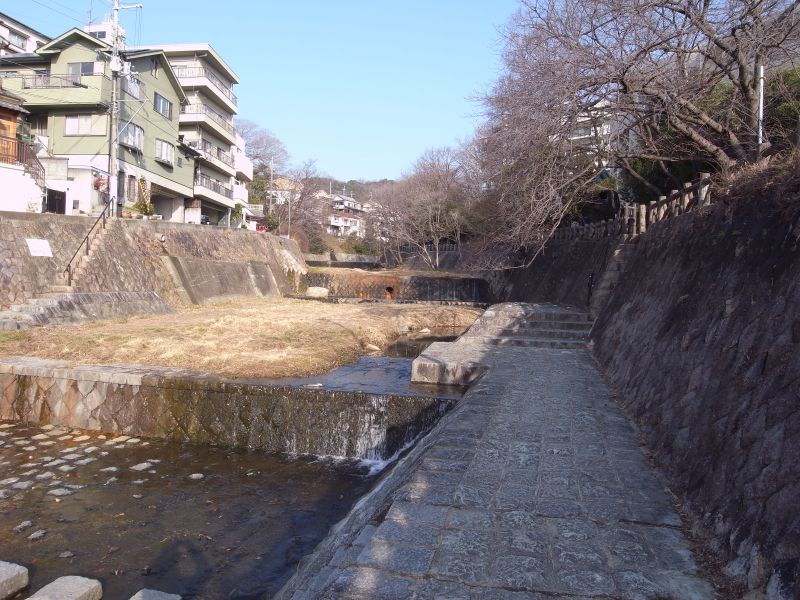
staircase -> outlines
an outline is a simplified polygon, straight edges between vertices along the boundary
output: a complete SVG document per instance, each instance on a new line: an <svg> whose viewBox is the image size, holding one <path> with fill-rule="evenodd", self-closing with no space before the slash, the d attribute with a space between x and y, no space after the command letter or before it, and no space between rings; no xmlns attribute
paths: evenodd
<svg viewBox="0 0 800 600"><path fill-rule="evenodd" d="M119 225L115 219L107 219L104 226L97 226L90 236L88 242L88 251L83 250L75 257L75 261L72 264L72 280L70 285L68 280L67 273L63 271L57 274L55 283L49 287L48 292L58 294L73 293L76 289L76 283L94 256L99 252L103 245L103 241L108 235L118 231Z"/></svg>
<svg viewBox="0 0 800 600"><path fill-rule="evenodd" d="M462 337L466 340L472 340L493 345L565 349L585 347L592 324L591 316L585 312L545 304L541 305L515 305L521 310L487 310Z"/></svg>
<svg viewBox="0 0 800 600"><path fill-rule="evenodd" d="M590 303L590 314L595 318L606 305L610 296L617 285L626 266L631 257L636 252L636 246L635 242L626 242L618 245L614 250L605 270L597 283L593 288Z"/></svg>

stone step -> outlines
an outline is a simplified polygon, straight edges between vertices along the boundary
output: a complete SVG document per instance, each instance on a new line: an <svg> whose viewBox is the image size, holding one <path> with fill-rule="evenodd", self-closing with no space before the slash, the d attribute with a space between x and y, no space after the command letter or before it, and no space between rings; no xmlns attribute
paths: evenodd
<svg viewBox="0 0 800 600"><path fill-rule="evenodd" d="M475 339L487 344L501 346L508 346L561 349L585 348L587 343L585 340L563 340L540 338L518 337L486 337L476 336Z"/></svg>
<svg viewBox="0 0 800 600"><path fill-rule="evenodd" d="M534 328L518 327L490 327L481 327L474 331L471 329L464 335L467 337L485 337L489 336L504 337L537 338L553 339L582 340L587 338L589 329L580 331L565 329Z"/></svg>
<svg viewBox="0 0 800 600"><path fill-rule="evenodd" d="M524 325L524 327L529 328L555 329L568 330L589 331L592 326L592 321L541 321L537 320L535 321L527 321Z"/></svg>
<svg viewBox="0 0 800 600"><path fill-rule="evenodd" d="M73 286L63 285L51 285L48 289L48 293L59 293L57 294L73 293L75 290Z"/></svg>
<svg viewBox="0 0 800 600"><path fill-rule="evenodd" d="M29 600L100 600L102 597L102 586L99 581L77 576L65 576L57 579L43 588L30 597Z"/></svg>

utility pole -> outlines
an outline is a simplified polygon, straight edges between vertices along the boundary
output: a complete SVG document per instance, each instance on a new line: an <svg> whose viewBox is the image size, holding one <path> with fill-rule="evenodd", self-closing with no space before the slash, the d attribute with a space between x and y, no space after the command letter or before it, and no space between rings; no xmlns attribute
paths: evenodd
<svg viewBox="0 0 800 600"><path fill-rule="evenodd" d="M143 8L143 4L129 5L122 5L120 0L113 0L112 7L112 55L110 63L111 75L111 94L109 160L109 193L109 200L112 204L109 215L116 216L117 210L116 194L112 194L112 190L118 191L119 117L119 74L123 69L123 62L120 57L122 42L119 30L119 11L125 9Z"/></svg>

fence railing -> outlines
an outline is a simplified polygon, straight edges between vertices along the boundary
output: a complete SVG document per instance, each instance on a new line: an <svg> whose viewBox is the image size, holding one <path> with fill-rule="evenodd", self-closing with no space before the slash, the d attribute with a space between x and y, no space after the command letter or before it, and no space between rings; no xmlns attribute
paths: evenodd
<svg viewBox="0 0 800 600"><path fill-rule="evenodd" d="M626 204L616 218L579 226L573 225L558 228L553 235L554 240L574 240L578 239L591 240L601 239L609 236L636 235L645 233L649 227L665 219L709 205L711 201L710 185L711 178L709 173L701 173L698 181L685 183L681 190L672 190L670 194L645 204Z"/></svg>
<svg viewBox="0 0 800 600"><path fill-rule="evenodd" d="M226 97L234 104L238 105L237 98L229 87L213 72L203 67L174 67L173 69L177 78L206 78Z"/></svg>
<svg viewBox="0 0 800 600"><path fill-rule="evenodd" d="M32 147L28 144L15 138L0 136L0 163L21 165L43 191L46 187L45 174L45 169L37 157Z"/></svg>
<svg viewBox="0 0 800 600"><path fill-rule="evenodd" d="M111 206L115 199L111 198L106 204L102 211L85 236L74 253L63 271L66 277L67 286L71 286L75 273L75 268L81 257L89 254L91 243L98 225L102 223L102 228L105 229L107 217ZM84 254L80 256L81 250L84 250Z"/></svg>

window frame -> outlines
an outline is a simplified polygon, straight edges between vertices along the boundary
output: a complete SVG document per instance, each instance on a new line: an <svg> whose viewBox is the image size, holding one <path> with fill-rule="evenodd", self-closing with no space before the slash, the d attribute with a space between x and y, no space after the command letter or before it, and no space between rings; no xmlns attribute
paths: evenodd
<svg viewBox="0 0 800 600"><path fill-rule="evenodd" d="M65 115L64 128L64 137L97 137L107 135L107 120L106 115L91 113L79 113L77 114L69 114ZM70 123L74 123L78 118L76 131L70 132L70 127ZM99 131L101 122L99 121L102 117L102 132ZM92 131L97 126L97 132Z"/></svg>
<svg viewBox="0 0 800 600"><path fill-rule="evenodd" d="M167 119L172 120L173 108L173 103L168 99L162 95L157 92L154 92L154 96L153 107L156 112ZM162 111L159 107L159 99L165 103L166 103L166 113Z"/></svg>
<svg viewBox="0 0 800 600"><path fill-rule="evenodd" d="M174 167L175 163L175 146L166 140L155 138L155 161ZM161 151L166 147L170 151L166 153L170 155L167 159L163 156Z"/></svg>
<svg viewBox="0 0 800 600"><path fill-rule="evenodd" d="M128 123L122 128L118 137L119 144L134 151L142 152L144 148L144 129L140 126L133 123Z"/></svg>

